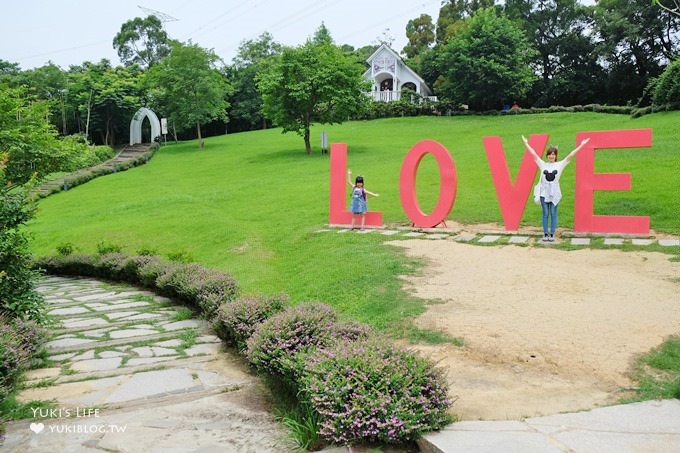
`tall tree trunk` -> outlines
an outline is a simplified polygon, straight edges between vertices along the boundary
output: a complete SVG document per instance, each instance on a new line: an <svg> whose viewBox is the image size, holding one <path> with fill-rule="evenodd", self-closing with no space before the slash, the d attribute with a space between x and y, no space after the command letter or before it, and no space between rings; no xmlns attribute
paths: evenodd
<svg viewBox="0 0 680 453"><path fill-rule="evenodd" d="M312 150L310 140L310 131L309 127L305 127L304 138L305 146L307 154L310 155L312 154Z"/></svg>
<svg viewBox="0 0 680 453"><path fill-rule="evenodd" d="M91 113L92 98L93 94L93 90L91 90L90 93L88 101L87 112L87 117L85 130L85 134L86 140L90 141L89 140L89 125Z"/></svg>
<svg viewBox="0 0 680 453"><path fill-rule="evenodd" d="M66 136L67 134L67 125L65 111L65 101L63 93L62 94L61 99L61 103L62 123L62 135Z"/></svg>
<svg viewBox="0 0 680 453"><path fill-rule="evenodd" d="M204 148L204 144L202 139L201 132L200 124L197 120L197 132L199 148Z"/></svg>

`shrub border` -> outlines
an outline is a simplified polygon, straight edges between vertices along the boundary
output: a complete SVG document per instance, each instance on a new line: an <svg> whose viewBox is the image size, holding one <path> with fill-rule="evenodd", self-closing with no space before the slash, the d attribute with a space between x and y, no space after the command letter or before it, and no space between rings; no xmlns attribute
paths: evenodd
<svg viewBox="0 0 680 453"><path fill-rule="evenodd" d="M327 441L348 444L360 442L383 442L398 444L414 441L423 433L439 429L454 420L447 412L453 401L441 397L450 393L443 372L428 359L414 351L396 346L364 324L340 321L333 309L322 304L315 305L326 307L332 324L327 331L318 331L319 323L314 304L283 307L281 297L259 298L247 297L238 300L238 290L235 280L228 274L204 268L195 263L178 263L166 261L156 256L128 256L121 253L108 253L99 255L74 255L42 257L35 260L35 266L50 274L94 277L136 284L195 306L217 334L227 343L238 347L237 352L266 377L278 379L284 386L284 390L297 396L297 404L312 408L312 416L317 418L317 430ZM348 426L339 413L329 413L317 407L319 398L309 384L318 373L317 364L325 362L333 366L337 349L355 345L357 350L361 350L363 344L382 350L381 360L401 361L405 358L419 364L412 372L423 375L413 380L400 374L399 379L374 373L370 379L356 382L355 390L366 400L376 399L379 395L388 401L395 395L398 399L389 404L407 407L417 398L418 404L428 406L432 410L414 415L408 421L393 417L376 423L375 409L370 412L359 411ZM293 347L287 353L288 366L275 368L261 360L276 360L276 356L262 350L257 364L252 361L252 346L256 337L276 333L276 322L292 317L290 336L299 333L303 348ZM254 299L259 303L258 307L240 311L236 317L223 316L232 304L252 304ZM248 334L235 326L226 326L226 322L243 323L244 319L257 324ZM398 385L404 384L394 391L384 394L384 385ZM356 431L354 427L370 424L373 428L366 431ZM413 386L413 381L428 381L427 387ZM285 349L287 344L291 344L290 337L276 347ZM350 398L339 404L351 405L354 401ZM341 426L333 430L329 426ZM371 392L377 392L374 399Z"/></svg>

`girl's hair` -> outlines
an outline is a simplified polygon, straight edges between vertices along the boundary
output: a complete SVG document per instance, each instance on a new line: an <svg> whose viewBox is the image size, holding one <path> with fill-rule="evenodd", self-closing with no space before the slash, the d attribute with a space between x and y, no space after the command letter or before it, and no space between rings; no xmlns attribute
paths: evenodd
<svg viewBox="0 0 680 453"><path fill-rule="evenodd" d="M558 154L558 147L554 145L550 145L547 151L546 156L550 155L551 154L555 154L556 158Z"/></svg>
<svg viewBox="0 0 680 453"><path fill-rule="evenodd" d="M364 183L364 179L363 176L357 176L355 180L355 185L356 185L360 183Z"/></svg>

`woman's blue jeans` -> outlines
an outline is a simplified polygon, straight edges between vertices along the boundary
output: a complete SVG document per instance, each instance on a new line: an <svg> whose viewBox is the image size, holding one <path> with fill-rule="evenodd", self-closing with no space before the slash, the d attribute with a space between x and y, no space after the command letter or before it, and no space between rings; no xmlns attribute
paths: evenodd
<svg viewBox="0 0 680 453"><path fill-rule="evenodd" d="M556 230L558 219L558 212L557 205L551 202L545 202L544 197L540 197L541 204L542 210L542 222L543 230L544 234L554 234ZM550 220L550 229L547 228Z"/></svg>

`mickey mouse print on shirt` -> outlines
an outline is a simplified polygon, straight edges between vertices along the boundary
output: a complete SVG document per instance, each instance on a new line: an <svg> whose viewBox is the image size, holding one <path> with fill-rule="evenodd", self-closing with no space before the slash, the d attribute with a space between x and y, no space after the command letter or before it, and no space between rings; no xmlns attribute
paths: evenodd
<svg viewBox="0 0 680 453"><path fill-rule="evenodd" d="M552 202L556 205L558 204L562 197L560 185L559 183L562 172L567 163L565 160L555 162L548 162L540 161L541 180L540 189L540 196L544 198L546 203Z"/></svg>
<svg viewBox="0 0 680 453"><path fill-rule="evenodd" d="M558 172L557 170L553 170L552 172L547 171L549 170L544 170L543 173L545 177L546 181L550 182L554 181Z"/></svg>

